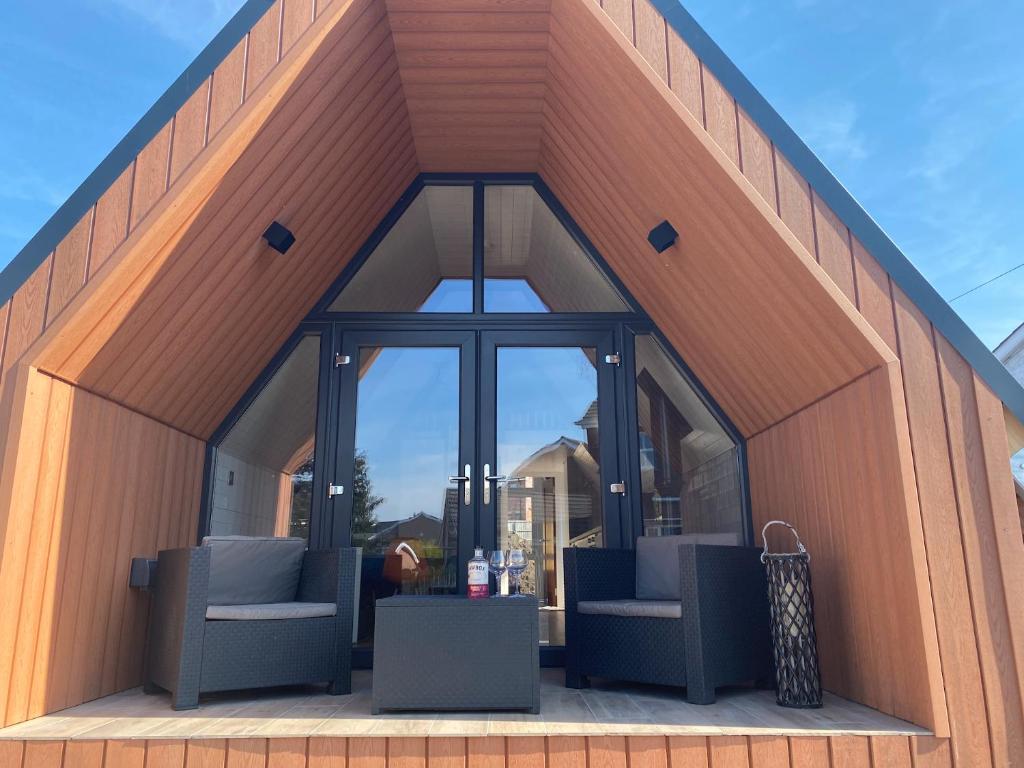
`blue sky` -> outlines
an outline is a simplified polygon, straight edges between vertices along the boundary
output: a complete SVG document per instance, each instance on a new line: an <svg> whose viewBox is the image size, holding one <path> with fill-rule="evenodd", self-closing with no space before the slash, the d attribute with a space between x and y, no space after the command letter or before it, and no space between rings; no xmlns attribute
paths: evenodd
<svg viewBox="0 0 1024 768"><path fill-rule="evenodd" d="M1024 151L1024 50L1019 39L1024 23L1024 4L975 0L920 1L779 0L775 2L692 0L685 4L753 82L897 242L947 299L1024 261ZM240 0L60 0L45 4L16 0L0 6L0 23L10 31L0 52L0 81L5 111L0 123L0 265L9 260L117 142L239 6ZM990 348L1024 320L1024 268L953 304Z"/></svg>
<svg viewBox="0 0 1024 768"><path fill-rule="evenodd" d="M447 478L459 467L459 350L455 348L387 348L376 352L371 366L359 381L356 424L356 453L365 455L374 493L385 500L376 511L377 520L400 520L422 511L440 518L443 513ZM513 474L529 456L563 436L586 442L586 432L577 424L597 396L597 378L594 365L579 348L501 348L497 360L497 474Z"/></svg>

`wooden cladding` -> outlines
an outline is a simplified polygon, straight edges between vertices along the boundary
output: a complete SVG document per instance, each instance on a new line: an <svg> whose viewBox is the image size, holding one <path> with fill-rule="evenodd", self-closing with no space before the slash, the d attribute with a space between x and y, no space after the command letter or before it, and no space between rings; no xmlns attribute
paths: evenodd
<svg viewBox="0 0 1024 768"><path fill-rule="evenodd" d="M808 534L815 560L826 684L847 695L952 734L920 753L922 741L713 738L687 751L668 745L648 753L586 741L587 760L632 765L770 765L784 753L791 765L884 765L1001 765L1024 761L1024 629L1020 612L1024 547L1008 474L1006 436L1000 403L647 0L321 0L278 0L3 308L0 376L25 378L7 387L17 428L41 441L8 443L3 482L26 482L7 518L0 586L31 585L24 598L6 606L0 631L13 633L0 661L0 679L11 683L3 708L6 723L132 683L136 656L119 653L138 630L131 596L107 607L88 588L86 612L71 606L58 565L67 544L69 571L118 590L125 558L85 557L90 552L172 540L170 508L158 507L156 523L98 493L112 483L124 499L158 477L181 496L173 502L193 515L192 480L164 478L164 455L175 442L175 472L201 466L196 438L207 438L419 171L537 170L750 441L755 517L792 516ZM73 753L76 760L200 760L278 765L290 747L258 741L199 745L143 743L23 745L26 765ZM56 473L95 490L65 509L40 452L72 452L60 402L76 403L101 451L92 478L81 459ZM317 764L321 746L344 763L375 761L394 747L421 759L415 741L307 741L297 764ZM555 764L549 740L502 742L495 765ZM667 216L681 232L681 248L659 258L645 244L646 231ZM267 252L258 235L277 218L299 238L285 259ZM113 446L134 430L151 430L121 472L112 470ZM93 530L112 502L114 545ZM91 395L23 367L31 363L103 397ZM69 647L68 631L89 638L83 648ZM469 741L454 761L476 760Z"/></svg>
<svg viewBox="0 0 1024 768"><path fill-rule="evenodd" d="M55 348L41 348L30 362L201 438L209 434L417 170L539 170L744 432L754 434L875 366L890 353L827 294L831 289L790 256L798 242L827 268L844 295L856 291L852 254L846 253L846 278L835 273L851 243L843 225L815 227L834 218L647 0L608 2L604 9L708 138L693 143L638 68L614 49L596 57L588 50L594 27L579 0L456 1L362 0L329 4L278 0L137 158L53 256L53 265L37 278L50 305L35 292L12 303L43 303L40 322L12 309L11 366L117 251L120 265L132 248L158 256L132 286L110 296L117 309L88 308L96 331L61 334L71 317L54 329ZM649 226L669 214L687 227L683 238L696 263L668 269L651 261L643 239ZM197 166L214 163L219 141L245 150L216 190L194 192L188 183ZM791 229L767 225L734 188L739 175L724 173L706 153L713 145L754 184L759 200ZM300 251L281 261L265 258L257 235L276 217L298 234ZM260 94L277 105L258 135L240 132L240 115ZM134 236L147 221L154 230L171 212L180 217L163 243ZM764 285L784 285L807 300L766 303ZM288 61L306 56L311 63L287 85L276 82ZM166 202L171 188L197 210L190 219ZM778 381L776 389L755 391L742 381ZM819 327L832 328L841 342L816 338ZM209 352L197 354L189 339L202 339ZM784 268L763 253L766 248L789 264ZM625 66L632 93L621 94ZM580 43L577 22L590 25ZM685 318L674 309L682 303L691 308ZM679 161L663 166L663 153Z"/></svg>
<svg viewBox="0 0 1024 768"><path fill-rule="evenodd" d="M117 268L138 261L130 275L108 270L119 286L75 307L92 329L68 316L51 335L55 344L38 348L33 364L201 438L207 437L418 170L538 170L743 432L753 435L892 357L891 350L841 298L855 292L853 257L847 254L848 279L833 283L817 273L810 257L793 259L801 245L817 258L815 215L830 216L723 88L646 1L607 3L605 9L637 48L631 59L581 0L423 3L406 0L357 0L324 8L278 1L84 219L69 254L86 249L84 274L92 276L118 249ZM667 216L684 232L680 253L654 260L644 239L649 226ZM269 257L258 236L274 218L286 222L299 239L288 259ZM49 270L61 278L55 308L67 306L84 279L70 255ZM215 187L195 188L192 170L213 164L226 143L237 155ZM840 264L848 234L839 223L820 227L824 264ZM35 323L13 307L10 364L36 338ZM245 133L238 121L262 88L274 106L258 133ZM309 62L285 84L276 73L304 56ZM667 92L655 89L639 55L645 53ZM192 212L163 200L172 184ZM671 108L675 95L698 121L688 121ZM144 243L143 219L155 233ZM742 169L757 191L744 189ZM795 298L776 302L777 290ZM59 312L42 312L51 325Z"/></svg>
<svg viewBox="0 0 1024 768"><path fill-rule="evenodd" d="M896 436L911 443L912 466L898 464L898 473L915 484L905 496L917 507L926 555L926 573L916 557L914 583L879 582L880 590L863 591L871 584L859 584L855 600L848 590L854 579L868 578L863 572L886 558L877 549L896 546L891 534L914 530L877 518L878 508L862 510L857 487L798 482L800 475L815 473L816 455L804 453L806 435L793 439L795 465L780 468L778 456L757 447L771 444L786 452L778 442L813 418L803 412L751 441L751 482L762 501L771 500L778 514L804 517L812 548L826 561L816 588L825 594L822 665L835 690L844 690L845 680L855 684L847 693L860 701L858 672L879 663L895 664L897 676L919 674L923 662L898 641L885 646L882 656L871 633L882 612L929 604L917 594L922 583L929 587L954 753L960 765L1005 765L1023 761L1021 705L1024 641L1019 610L1024 550L1007 465L1006 431L999 401L962 358L902 294L881 267L740 108L716 93L714 106L707 105L708 72L666 24L667 79L658 54L652 57L636 45L651 66L700 122L732 162L738 155L738 168L902 362L903 384L895 393L905 399L904 425L895 424ZM842 510L853 504L847 514L884 526L884 535L824 539L846 524ZM933 705L940 712L935 680L911 693L903 704L922 712ZM633 14L609 11L609 18L650 21L642 0L635 0ZM648 32L619 24L630 43L661 32L656 20ZM721 113L736 110L738 153ZM909 626L927 626L927 619L912 611ZM770 513L754 496L755 517L764 518ZM893 690L879 702L900 705L889 697L909 695ZM902 503L898 493L886 499L883 508ZM864 604L865 594L880 600L878 607ZM861 482L879 482L875 473L862 476ZM899 548L916 547L917 532L913 541L904 540ZM849 627L835 613L837 609L855 624ZM837 446L851 439L842 432ZM906 631L907 627L891 627L882 631ZM925 636L927 649L936 642Z"/></svg>
<svg viewBox="0 0 1024 768"><path fill-rule="evenodd" d="M596 737L560 736L519 736L458 738L435 737L377 738L242 738L194 740L0 741L0 764L33 768L272 768L878 768L951 768L949 741L927 737L877 736L794 737L776 736L714 736L710 737L618 736Z"/></svg>
<svg viewBox="0 0 1024 768"><path fill-rule="evenodd" d="M258 132L237 138L222 128L219 150L228 142L238 156L197 200L198 207L154 256L149 248L141 254L151 265L136 270L128 301L113 294L115 316L89 313L91 325L43 353L42 367L199 437L208 436L354 252L416 175L417 165L390 33L382 3L360 0L321 17L316 24L321 44L292 50L307 59L286 85L279 85L275 100ZM268 250L259 238L267 221L283 220L299 239L286 258Z"/></svg>
<svg viewBox="0 0 1024 768"><path fill-rule="evenodd" d="M742 432L753 435L892 358L892 354L728 159L720 158L711 140L627 47L607 32L610 25L581 0L553 0L551 14L549 75L540 171L558 197ZM647 230L666 217L681 234L678 246L658 257L646 243Z"/></svg>
<svg viewBox="0 0 1024 768"><path fill-rule="evenodd" d="M191 97L66 236L42 266L25 283L3 309L4 316L12 306L13 324L7 345L0 344L0 378L15 366L25 351L61 313L114 252L143 221L224 125L235 115L256 88L252 83L243 91L245 80L244 63L249 59L250 33L199 87ZM280 17L282 5L286 5L280 41L275 25L269 53L260 57L265 76L313 23L313 0L278 0L264 17ZM332 3L320 0L321 12Z"/></svg>
<svg viewBox="0 0 1024 768"><path fill-rule="evenodd" d="M419 162L423 171L475 170L485 172L534 170L537 166L541 142L540 120L546 88L549 10L546 1L518 0L498 4L479 2L470 10L466 3L425 5L399 0L386 0L387 8Z"/></svg>
<svg viewBox="0 0 1024 768"><path fill-rule="evenodd" d="M812 555L817 624L824 687L892 715L920 723L945 723L946 716L924 546L898 365L892 364L870 373L748 442L751 490L755 532L771 519L784 519L795 525ZM788 533L770 539L774 551L792 551L793 545Z"/></svg>
<svg viewBox="0 0 1024 768"><path fill-rule="evenodd" d="M3 436L6 445L0 487L4 547L0 579L0 665L0 722L10 724L139 685L146 616L146 597L127 588L128 569L131 556L154 556L158 550L195 542L203 461L203 443L115 404L22 365L11 382L14 406Z"/></svg>

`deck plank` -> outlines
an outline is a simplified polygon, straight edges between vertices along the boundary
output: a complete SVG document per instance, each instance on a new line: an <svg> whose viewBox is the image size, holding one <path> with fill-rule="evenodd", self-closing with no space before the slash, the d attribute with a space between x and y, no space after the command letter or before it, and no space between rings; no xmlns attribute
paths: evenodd
<svg viewBox="0 0 1024 768"><path fill-rule="evenodd" d="M551 744L569 752L564 759L571 762L580 741L558 737L608 737L617 745L626 737L632 766L658 759L651 746L667 737L760 737L751 754L778 750L772 737L801 736L927 736L926 730L827 693L821 710L797 710L778 707L771 692L745 689L722 689L715 704L700 707L687 702L683 691L666 687L595 683L593 688L581 691L564 688L560 669L542 671L541 715L515 712L407 713L370 714L371 674L363 671L353 673L353 693L336 697L312 688L279 689L260 693L228 693L204 697L198 710L175 712L170 707L169 694L145 695L137 688L0 730L0 739L43 740L161 740L216 739L247 740L315 738L318 743L329 737L390 737L433 741L430 763L451 762L437 750L470 739L470 748L454 757L454 764L488 766L500 741L489 741L483 737L551 737ZM685 752L686 741L671 741L662 750ZM599 761L606 742L597 740ZM186 764L198 759L189 754Z"/></svg>

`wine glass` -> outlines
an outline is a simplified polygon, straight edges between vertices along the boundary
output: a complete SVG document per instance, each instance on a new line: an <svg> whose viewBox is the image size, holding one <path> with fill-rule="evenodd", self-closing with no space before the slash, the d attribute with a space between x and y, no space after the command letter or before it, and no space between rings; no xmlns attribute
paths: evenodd
<svg viewBox="0 0 1024 768"><path fill-rule="evenodd" d="M507 569L511 575L514 587L514 593L513 597L520 597L520 579L527 566L527 559L522 549L510 549L507 559Z"/></svg>
<svg viewBox="0 0 1024 768"><path fill-rule="evenodd" d="M493 597L501 597L501 580L502 576L507 569L506 559L504 551L499 549L491 552L489 559L489 570L494 575L496 582L496 592Z"/></svg>

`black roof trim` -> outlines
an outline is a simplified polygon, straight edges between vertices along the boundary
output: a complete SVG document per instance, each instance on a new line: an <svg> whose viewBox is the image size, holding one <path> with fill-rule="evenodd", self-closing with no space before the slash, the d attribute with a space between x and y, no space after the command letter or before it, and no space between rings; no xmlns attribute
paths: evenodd
<svg viewBox="0 0 1024 768"><path fill-rule="evenodd" d="M885 269L896 283L983 378L1018 419L1024 420L1024 389L918 270L892 240L767 101L678 0L651 0L656 8L794 167Z"/></svg>
<svg viewBox="0 0 1024 768"><path fill-rule="evenodd" d="M272 5L275 0L248 0L242 7L96 168L0 273L0 306L11 297L109 188L142 150L172 118L198 88L214 71Z"/></svg>
<svg viewBox="0 0 1024 768"><path fill-rule="evenodd" d="M772 107L715 42L677 0L651 0L656 8L770 139L890 275L897 284L984 379L1016 417L1024 422L1024 389L920 273L898 247ZM0 304L7 302L125 169L273 4L273 0L247 0L238 12L18 254L0 273Z"/></svg>

